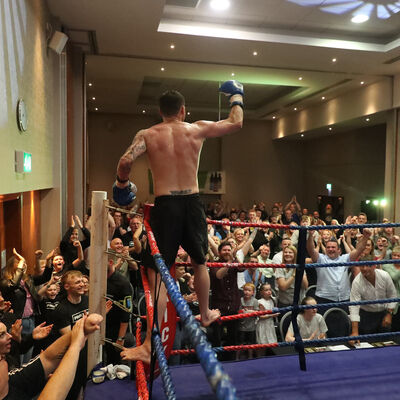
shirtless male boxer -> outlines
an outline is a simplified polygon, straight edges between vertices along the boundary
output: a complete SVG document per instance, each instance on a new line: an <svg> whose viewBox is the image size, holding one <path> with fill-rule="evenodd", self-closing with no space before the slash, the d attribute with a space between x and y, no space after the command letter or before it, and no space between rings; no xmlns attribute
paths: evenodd
<svg viewBox="0 0 400 400"><path fill-rule="evenodd" d="M209 276L205 263L208 246L206 218L200 198L197 177L200 153L205 139L227 135L241 129L243 121L243 85L236 81L227 81L218 89L229 97L231 110L227 119L216 122L206 121L198 121L192 124L184 122L186 113L184 97L178 91L167 91L159 98L160 112L163 122L137 133L132 143L120 159L117 168L117 179L113 187L113 197L116 203L122 206L130 204L135 198L136 186L128 180L133 162L142 154L147 152L154 181L155 204L151 211L150 223L161 253L168 267L173 265L179 246L183 247L191 257L195 278L194 286L198 297L202 325L207 326L220 317L219 310L209 310L209 291L210 283ZM121 353L122 359L139 360L150 364L151 338L151 324L147 324L146 338L142 346L126 349ZM158 320L160 327L166 306L167 294L163 283L160 290L158 305ZM153 300L156 280L156 271L148 267L147 272Z"/></svg>

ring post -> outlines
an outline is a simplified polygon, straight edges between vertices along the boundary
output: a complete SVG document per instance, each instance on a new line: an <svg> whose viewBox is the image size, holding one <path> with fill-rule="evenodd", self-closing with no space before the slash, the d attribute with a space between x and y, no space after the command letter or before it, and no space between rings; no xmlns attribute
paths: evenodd
<svg viewBox="0 0 400 400"><path fill-rule="evenodd" d="M92 191L91 214L91 219L92 223L91 232L90 257L90 280L89 303L89 313L98 313L104 317L100 330L89 336L88 341L88 357L87 372L89 374L93 367L101 361L101 340L105 335L105 299L107 284L107 254L105 253L107 240L107 210L105 206L107 202L107 192L101 191Z"/></svg>

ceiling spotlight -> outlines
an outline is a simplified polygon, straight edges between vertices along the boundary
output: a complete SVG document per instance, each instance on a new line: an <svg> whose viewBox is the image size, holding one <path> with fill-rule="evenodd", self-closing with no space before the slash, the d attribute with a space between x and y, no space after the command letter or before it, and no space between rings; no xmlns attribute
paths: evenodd
<svg viewBox="0 0 400 400"><path fill-rule="evenodd" d="M301 137L304 137L304 134L301 134Z"/></svg>
<svg viewBox="0 0 400 400"><path fill-rule="evenodd" d="M216 10L220 11L228 9L230 6L230 1L228 0L211 0L210 5L210 7Z"/></svg>
<svg viewBox="0 0 400 400"><path fill-rule="evenodd" d="M276 116L272 116L272 119L276 119Z"/></svg>
<svg viewBox="0 0 400 400"><path fill-rule="evenodd" d="M258 54L258 52L257 51L253 51L253 56L257 56Z"/></svg>
<svg viewBox="0 0 400 400"><path fill-rule="evenodd" d="M338 60L336 58L332 58L332 62L334 63Z"/></svg>
<svg viewBox="0 0 400 400"><path fill-rule="evenodd" d="M96 100L96 98L94 97L92 97L92 100Z"/></svg>
<svg viewBox="0 0 400 400"><path fill-rule="evenodd" d="M142 112L144 115L146 112L146 110L143 109Z"/></svg>
<svg viewBox="0 0 400 400"><path fill-rule="evenodd" d="M173 45L172 43L170 46L171 49L174 49L175 47L174 43Z"/></svg>
<svg viewBox="0 0 400 400"><path fill-rule="evenodd" d="M98 111L98 107L95 107L95 111Z"/></svg>
<svg viewBox="0 0 400 400"><path fill-rule="evenodd" d="M294 107L294 111L297 111L297 107Z"/></svg>
<svg viewBox="0 0 400 400"><path fill-rule="evenodd" d="M92 84L93 83L88 83L88 87L89 85L91 88Z"/></svg>
<svg viewBox="0 0 400 400"><path fill-rule="evenodd" d="M188 115L192 114L188 111L187 114Z"/></svg>
<svg viewBox="0 0 400 400"><path fill-rule="evenodd" d="M325 100L325 96L322 96L321 99L324 100Z"/></svg>
<svg viewBox="0 0 400 400"><path fill-rule="evenodd" d="M297 79L301 81L301 80L304 78L300 76L300 77Z"/></svg>
<svg viewBox="0 0 400 400"><path fill-rule="evenodd" d="M352 17L351 22L359 24L359 23L363 23L369 20L369 16L365 14L359 14Z"/></svg>
<svg viewBox="0 0 400 400"><path fill-rule="evenodd" d="M231 74L232 77L236 75L235 74L233 71Z"/></svg>
<svg viewBox="0 0 400 400"><path fill-rule="evenodd" d="M332 127L327 128L330 130L328 131L332 131Z"/></svg>
<svg viewBox="0 0 400 400"><path fill-rule="evenodd" d="M365 85L363 84L366 82L362 81L360 83L361 85Z"/></svg>
<svg viewBox="0 0 400 400"><path fill-rule="evenodd" d="M366 118L365 121L368 122L370 121L370 118Z"/></svg>
<svg viewBox="0 0 400 400"><path fill-rule="evenodd" d="M163 67L161 67L161 71L165 71L165 68Z"/></svg>

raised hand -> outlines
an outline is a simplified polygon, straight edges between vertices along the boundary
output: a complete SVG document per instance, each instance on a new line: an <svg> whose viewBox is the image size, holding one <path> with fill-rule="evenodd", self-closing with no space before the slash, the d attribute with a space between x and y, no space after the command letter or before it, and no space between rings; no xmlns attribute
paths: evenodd
<svg viewBox="0 0 400 400"><path fill-rule="evenodd" d="M32 332L32 336L34 340L40 340L46 338L50 333L52 329L53 325L53 324L46 326L46 322L44 322L42 323L36 327L34 329Z"/></svg>

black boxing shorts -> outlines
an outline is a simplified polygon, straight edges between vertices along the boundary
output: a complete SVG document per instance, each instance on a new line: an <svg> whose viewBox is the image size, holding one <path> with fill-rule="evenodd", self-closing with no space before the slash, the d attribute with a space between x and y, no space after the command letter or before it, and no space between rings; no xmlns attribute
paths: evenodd
<svg viewBox="0 0 400 400"><path fill-rule="evenodd" d="M167 195L156 197L154 205L151 210L150 217L150 224L154 234L160 252L168 268L174 264L180 244L196 264L204 264L206 261L206 256L208 248L207 224L203 206L198 193L190 195Z"/></svg>

